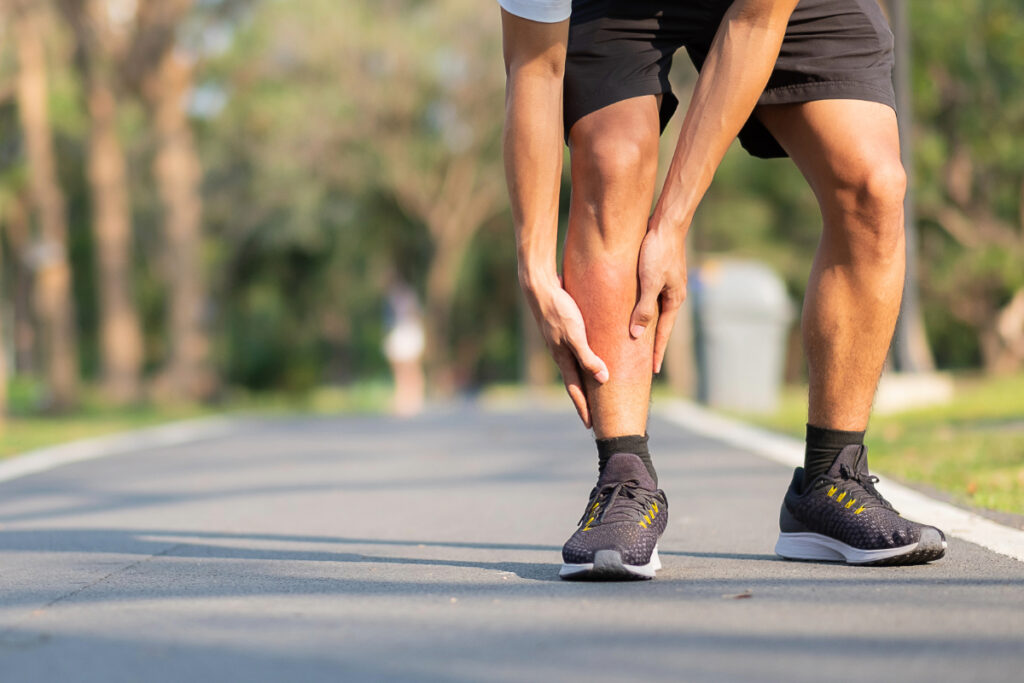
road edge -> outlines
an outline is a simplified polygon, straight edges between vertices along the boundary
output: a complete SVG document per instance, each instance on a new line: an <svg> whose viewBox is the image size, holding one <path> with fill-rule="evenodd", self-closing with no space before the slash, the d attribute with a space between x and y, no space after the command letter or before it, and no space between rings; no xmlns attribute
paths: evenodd
<svg viewBox="0 0 1024 683"><path fill-rule="evenodd" d="M84 439L24 452L13 456L0 462L0 483L43 472L74 463L137 451L181 445L226 435L236 430L241 421L235 417L215 416L173 422L153 427L144 428Z"/></svg>
<svg viewBox="0 0 1024 683"><path fill-rule="evenodd" d="M996 553L1024 562L1024 531L1005 526L972 512L932 498L920 492L892 481L884 481L879 487L890 502L907 517L927 522L940 528L948 535L976 544ZM737 447L789 467L802 466L804 446L802 441L726 417L687 401L675 399L664 403L654 412L659 416L696 434Z"/></svg>

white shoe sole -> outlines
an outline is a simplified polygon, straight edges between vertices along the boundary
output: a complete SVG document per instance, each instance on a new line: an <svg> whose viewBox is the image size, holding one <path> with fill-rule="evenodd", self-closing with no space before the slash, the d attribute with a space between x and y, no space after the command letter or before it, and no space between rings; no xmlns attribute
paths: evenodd
<svg viewBox="0 0 1024 683"><path fill-rule="evenodd" d="M649 562L643 565L631 565L623 564L621 554L614 550L600 550L595 553L594 562L577 564L564 563L559 573L560 577L567 580L636 580L651 579L655 577L655 572L661 569L661 563L656 546L651 555Z"/></svg>
<svg viewBox="0 0 1024 683"><path fill-rule="evenodd" d="M780 533L775 549L776 554L786 559L828 561L839 561L851 564L911 564L925 562L943 557L947 544L936 531L926 528L919 542L900 547L871 550L858 549L830 537L810 532L788 533Z"/></svg>

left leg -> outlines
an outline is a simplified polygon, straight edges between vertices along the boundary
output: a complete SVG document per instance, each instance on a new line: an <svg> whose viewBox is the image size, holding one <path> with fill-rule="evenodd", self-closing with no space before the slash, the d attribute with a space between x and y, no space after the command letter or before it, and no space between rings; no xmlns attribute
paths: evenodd
<svg viewBox="0 0 1024 683"><path fill-rule="evenodd" d="M946 542L940 530L902 519L875 490L862 441L872 401L899 312L905 263L902 205L906 180L900 160L895 113L887 105L859 100L822 100L797 104L764 106L756 113L804 174L819 200L824 225L804 303L802 330L809 370L808 455L804 470L797 470L780 515L781 534L775 552L793 559L843 560L853 564L910 564L938 559L944 554ZM811 446L823 447L818 455Z"/></svg>
<svg viewBox="0 0 1024 683"><path fill-rule="evenodd" d="M809 370L809 423L822 428L862 432L867 426L870 409L900 308L905 264L903 201L906 179L900 159L895 112L879 103L856 100L823 100L797 104L760 107L757 115L793 159L810 184L818 199L823 219L823 232L814 262L804 304L802 329Z"/></svg>

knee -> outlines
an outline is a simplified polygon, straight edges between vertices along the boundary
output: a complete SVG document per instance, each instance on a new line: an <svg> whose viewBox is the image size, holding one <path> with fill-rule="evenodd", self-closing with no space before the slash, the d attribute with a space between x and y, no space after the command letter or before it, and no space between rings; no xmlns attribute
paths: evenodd
<svg viewBox="0 0 1024 683"><path fill-rule="evenodd" d="M589 137L572 146L572 165L574 184L584 191L588 188L606 191L626 183L635 185L637 178L642 177L652 164L656 169L657 153L657 138L652 142L636 134L620 134L612 136L600 136Z"/></svg>
<svg viewBox="0 0 1024 683"><path fill-rule="evenodd" d="M866 164L860 169L852 169L836 194L836 207L840 214L840 224L852 251L868 254L870 258L884 258L902 253L904 235L903 204L907 182L905 170L897 158L891 160Z"/></svg>
<svg viewBox="0 0 1024 683"><path fill-rule="evenodd" d="M565 252L567 261L611 261L609 268L632 261L634 279L636 257L646 229L656 179L659 126L655 98L633 98L608 106L583 118L571 128L569 138L571 155L572 193L569 227Z"/></svg>
<svg viewBox="0 0 1024 683"><path fill-rule="evenodd" d="M569 142L572 159L573 188L586 191L589 187L597 191L607 192L623 186L635 188L639 179L656 172L658 147L658 129L642 117L601 111L581 120L571 129Z"/></svg>

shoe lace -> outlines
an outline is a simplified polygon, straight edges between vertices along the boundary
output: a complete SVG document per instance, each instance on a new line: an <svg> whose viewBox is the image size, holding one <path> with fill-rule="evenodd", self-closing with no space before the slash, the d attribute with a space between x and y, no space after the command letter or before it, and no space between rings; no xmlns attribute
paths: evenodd
<svg viewBox="0 0 1024 683"><path fill-rule="evenodd" d="M878 492L874 485L879 482L879 478L866 472L860 472L855 470L843 463L840 467L840 476L845 480L856 482L878 505L874 505L868 504L869 501L862 501L865 507L873 507L880 506L895 511L893 506ZM826 485L828 481L822 481L820 485Z"/></svg>
<svg viewBox="0 0 1024 683"><path fill-rule="evenodd" d="M598 513L593 523L628 521L634 521L646 513L655 494L647 489L641 487L638 481L633 480L606 484L600 487L595 487L591 494L587 507L580 519L579 524L582 524L592 516L595 505L598 505Z"/></svg>

